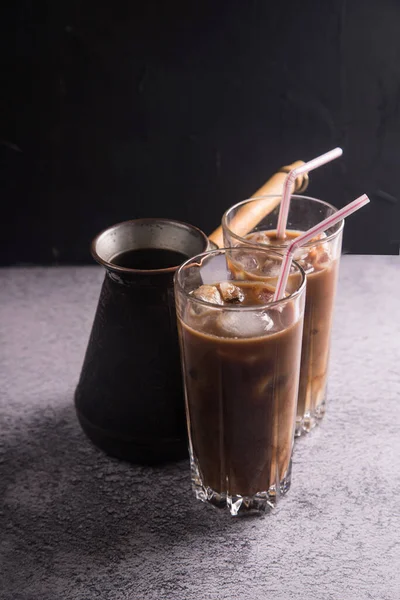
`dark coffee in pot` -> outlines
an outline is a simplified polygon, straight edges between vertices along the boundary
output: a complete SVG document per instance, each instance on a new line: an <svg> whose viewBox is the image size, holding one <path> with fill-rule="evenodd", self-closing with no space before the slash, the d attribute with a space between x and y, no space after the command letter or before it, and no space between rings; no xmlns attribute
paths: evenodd
<svg viewBox="0 0 400 600"><path fill-rule="evenodd" d="M125 268L145 270L155 270L176 267L186 261L190 257L187 255L173 250L160 248L145 248L143 249L135 249L122 252L113 257L111 261L114 264Z"/></svg>

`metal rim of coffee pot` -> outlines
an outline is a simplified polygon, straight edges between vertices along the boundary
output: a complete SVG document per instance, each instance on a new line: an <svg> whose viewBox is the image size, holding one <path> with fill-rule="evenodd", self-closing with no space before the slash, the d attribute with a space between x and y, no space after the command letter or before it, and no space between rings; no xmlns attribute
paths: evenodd
<svg viewBox="0 0 400 600"><path fill-rule="evenodd" d="M91 244L91 253L94 259L109 270L126 273L149 273L153 274L162 273L173 273L180 265L159 269L138 269L119 266L112 262L112 258L108 259L104 258L99 251L99 245L104 239L107 236L117 235L118 230L134 225L138 227L147 225L154 226L174 227L178 230L186 230L187 233L191 233L197 236L204 241L203 252L209 249L210 245L210 241L205 233L195 226L178 220L165 218L140 218L120 222L108 227L99 233L93 240ZM139 245L138 248L152 248L161 247L155 244L146 246ZM165 246L165 248L180 251L172 246L170 247ZM113 254L114 258L118 253L118 251ZM120 247L119 252L124 251ZM193 256L199 253L195 251ZM125 247L124 250L132 249ZM182 254L186 253L182 250Z"/></svg>

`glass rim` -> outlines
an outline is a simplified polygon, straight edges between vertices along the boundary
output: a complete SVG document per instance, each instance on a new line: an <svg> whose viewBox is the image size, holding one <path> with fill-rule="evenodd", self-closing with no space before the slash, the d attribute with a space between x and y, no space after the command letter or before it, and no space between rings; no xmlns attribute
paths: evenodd
<svg viewBox="0 0 400 600"><path fill-rule="evenodd" d="M282 194L267 194L249 198L237 203L226 210L223 214L221 222L223 230L227 230L232 237L239 241L243 241L247 242L246 238L237 234L232 231L227 223L228 214L233 210L257 200L282 196ZM344 219L343 219L333 227L338 227L335 231L328 236L319 240L313 241L311 240L301 246L302 248L315 246L329 242L334 239L343 231L344 225ZM290 197L292 198L303 200L310 200L324 206L332 209L334 213L338 211L336 207L325 201L313 197L302 195L294 194ZM287 247L287 244L275 244L268 245L258 244L258 247L270 247L273 249Z"/></svg>
<svg viewBox="0 0 400 600"><path fill-rule="evenodd" d="M220 310L237 311L244 311L248 312L268 309L276 306L284 302L298 298L305 290L306 284L306 274L304 270L298 262L293 260L291 265L295 265L301 277L301 281L298 287L294 292L283 298L260 305L219 305L196 298L186 291L180 281L180 272L193 261L197 261L201 267L200 261L204 258L212 255L216 255L230 251L236 252L251 249L275 255L283 262L284 255L275 250L260 246L248 245L245 247L236 247L218 248L210 251L204 252L190 258L179 266L174 276L174 282L175 286L185 297L198 304ZM264 283L261 279L258 283Z"/></svg>

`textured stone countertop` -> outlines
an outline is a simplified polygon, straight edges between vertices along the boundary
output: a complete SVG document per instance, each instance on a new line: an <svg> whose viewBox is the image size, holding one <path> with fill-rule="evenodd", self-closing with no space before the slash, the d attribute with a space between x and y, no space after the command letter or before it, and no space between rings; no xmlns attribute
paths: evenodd
<svg viewBox="0 0 400 600"><path fill-rule="evenodd" d="M192 496L187 462L160 468L137 467L108 458L89 443L77 424L72 399L95 310L103 274L101 267L0 269L0 600L132 600L298 600L396 600L400 598L400 257L343 257L334 327L328 412L322 426L295 444L292 488L272 516L232 519L228 513L199 503Z"/></svg>

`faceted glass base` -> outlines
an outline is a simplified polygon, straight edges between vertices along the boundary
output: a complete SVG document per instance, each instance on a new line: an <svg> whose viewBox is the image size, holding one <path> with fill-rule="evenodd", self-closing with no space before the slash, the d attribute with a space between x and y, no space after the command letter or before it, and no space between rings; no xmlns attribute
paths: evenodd
<svg viewBox="0 0 400 600"><path fill-rule="evenodd" d="M325 414L326 410L326 399L324 398L320 404L316 407L314 411L309 411L304 414L303 418L296 417L295 437L299 437L305 433L308 433L321 421Z"/></svg>
<svg viewBox="0 0 400 600"><path fill-rule="evenodd" d="M194 457L192 457L191 464L192 486L194 492L197 499L211 504L219 508L227 508L233 517L247 513L266 513L275 508L280 496L284 495L289 491L291 483L291 461L286 475L277 486L273 484L268 490L258 492L252 496L230 495L229 492L218 492L207 486L203 483L197 463Z"/></svg>

